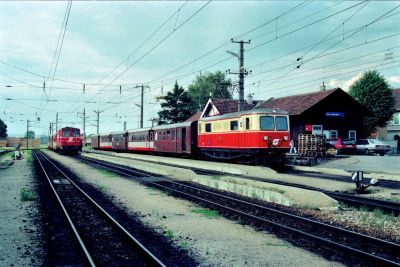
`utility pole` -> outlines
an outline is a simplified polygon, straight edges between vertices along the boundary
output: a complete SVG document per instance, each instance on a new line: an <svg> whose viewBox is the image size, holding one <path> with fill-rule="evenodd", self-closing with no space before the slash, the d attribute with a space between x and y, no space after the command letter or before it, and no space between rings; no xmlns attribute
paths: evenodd
<svg viewBox="0 0 400 267"><path fill-rule="evenodd" d="M58 126L58 111L56 114L56 126L55 131L57 134Z"/></svg>
<svg viewBox="0 0 400 267"><path fill-rule="evenodd" d="M97 115L97 121L96 119L97 123L97 134L99 134L99 117L100 113L101 113L105 110L101 111L99 110L95 111L97 110L93 110Z"/></svg>
<svg viewBox="0 0 400 267"><path fill-rule="evenodd" d="M28 150L29 138L29 128L30 124L29 126L30 121L28 119L27 122L27 127L26 140L27 144L26 142L26 147Z"/></svg>
<svg viewBox="0 0 400 267"><path fill-rule="evenodd" d="M86 123L86 117L87 119L85 109L84 107L83 112L84 113L78 112L77 115L78 117L81 113L83 116L83 131L82 133L83 137L84 141L83 139L84 143L86 140L86 133L85 129Z"/></svg>
<svg viewBox="0 0 400 267"><path fill-rule="evenodd" d="M123 130L126 131L127 126L127 122L125 120L124 123Z"/></svg>
<svg viewBox="0 0 400 267"><path fill-rule="evenodd" d="M246 41L240 40L242 41L234 41L232 38L231 41L233 43L239 43L240 45L240 52L238 56L237 54L227 51L231 54L238 57L239 61L239 71L238 73L234 73L229 70L229 74L238 74L239 76L239 94L238 111L240 111L243 109L244 99L244 77L249 73L244 67L244 44L250 44L250 40Z"/></svg>
<svg viewBox="0 0 400 267"><path fill-rule="evenodd" d="M140 113L140 128L143 128L143 110L144 102L143 104L144 100L144 88L151 88L148 86L144 86L143 84L139 86L134 87L137 88L141 88L141 96Z"/></svg>

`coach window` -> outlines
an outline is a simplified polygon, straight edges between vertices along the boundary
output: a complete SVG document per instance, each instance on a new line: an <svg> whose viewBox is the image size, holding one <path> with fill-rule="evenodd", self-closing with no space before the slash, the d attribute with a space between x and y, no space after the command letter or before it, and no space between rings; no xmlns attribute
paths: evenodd
<svg viewBox="0 0 400 267"><path fill-rule="evenodd" d="M238 121L236 120L232 120L234 121L230 121L230 130L238 130Z"/></svg>
<svg viewBox="0 0 400 267"><path fill-rule="evenodd" d="M260 119L260 130L274 130L274 118L271 116L261 116Z"/></svg>
<svg viewBox="0 0 400 267"><path fill-rule="evenodd" d="M279 131L286 131L288 130L288 126L287 119L285 116L276 116L275 120L276 122L276 130Z"/></svg>
<svg viewBox="0 0 400 267"><path fill-rule="evenodd" d="M205 131L207 132L211 132L212 131L211 127L211 123L206 123L205 126Z"/></svg>

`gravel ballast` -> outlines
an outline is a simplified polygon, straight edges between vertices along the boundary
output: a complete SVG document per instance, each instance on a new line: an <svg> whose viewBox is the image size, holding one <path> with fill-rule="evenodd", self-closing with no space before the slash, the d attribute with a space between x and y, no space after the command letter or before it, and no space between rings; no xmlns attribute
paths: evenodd
<svg viewBox="0 0 400 267"><path fill-rule="evenodd" d="M43 262L43 250L41 242L41 237L39 223L38 205L35 198L35 190L32 172L32 164L30 156L26 152L25 159L16 161L15 164L5 169L0 169L0 208L1 212L0 235L0 266L41 266ZM21 199L21 191L25 192L26 199Z"/></svg>
<svg viewBox="0 0 400 267"><path fill-rule="evenodd" d="M139 184L133 181L108 172L98 170L69 157L60 156L50 152L48 154L58 160L62 160L64 164L88 182L99 188L130 210L136 212L142 221L169 238L178 246L183 249L187 249L191 255L199 261L201 266L240 266L248 264L250 266L303 266L307 265L318 266L340 266L335 262L331 262L319 256L285 242L273 235L263 232L258 232L251 228L232 221L228 220L187 201L180 200Z"/></svg>

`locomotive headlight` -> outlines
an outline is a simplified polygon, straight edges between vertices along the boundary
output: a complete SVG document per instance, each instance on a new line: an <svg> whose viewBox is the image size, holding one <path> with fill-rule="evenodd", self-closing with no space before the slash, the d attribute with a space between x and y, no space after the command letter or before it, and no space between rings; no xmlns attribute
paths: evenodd
<svg viewBox="0 0 400 267"><path fill-rule="evenodd" d="M283 139L284 141L288 141L289 139L289 137L288 136L284 136Z"/></svg>
<svg viewBox="0 0 400 267"><path fill-rule="evenodd" d="M263 140L266 141L269 139L268 136L263 136Z"/></svg>

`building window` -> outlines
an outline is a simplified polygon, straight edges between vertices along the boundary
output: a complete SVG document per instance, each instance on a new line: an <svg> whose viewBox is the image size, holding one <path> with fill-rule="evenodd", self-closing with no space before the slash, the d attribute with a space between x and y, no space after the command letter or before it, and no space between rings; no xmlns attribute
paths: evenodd
<svg viewBox="0 0 400 267"><path fill-rule="evenodd" d="M205 131L207 132L211 132L211 123L206 123L205 127Z"/></svg>
<svg viewBox="0 0 400 267"><path fill-rule="evenodd" d="M356 138L356 131L354 130L349 130L348 135L348 139L350 140L354 140L355 142Z"/></svg>
<svg viewBox="0 0 400 267"><path fill-rule="evenodd" d="M336 130L330 130L330 139L337 139L338 137L338 131Z"/></svg>
<svg viewBox="0 0 400 267"><path fill-rule="evenodd" d="M395 112L393 115L393 119L390 121L389 125L400 125L400 112Z"/></svg>
<svg viewBox="0 0 400 267"><path fill-rule="evenodd" d="M233 130L238 130L238 121L236 120L232 120L234 121L230 121L230 128L231 132Z"/></svg>
<svg viewBox="0 0 400 267"><path fill-rule="evenodd" d="M318 135L322 135L323 133L323 126L321 125L312 125L312 134Z"/></svg>

